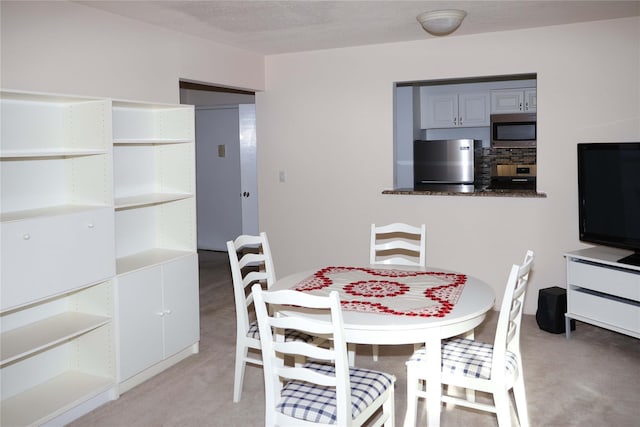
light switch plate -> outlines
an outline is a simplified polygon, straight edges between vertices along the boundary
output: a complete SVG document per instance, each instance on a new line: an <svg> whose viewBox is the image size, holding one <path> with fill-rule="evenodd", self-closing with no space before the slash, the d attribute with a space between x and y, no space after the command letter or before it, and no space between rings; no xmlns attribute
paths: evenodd
<svg viewBox="0 0 640 427"><path fill-rule="evenodd" d="M226 148L224 144L220 144L219 146L218 144L218 157L224 158L226 153Z"/></svg>

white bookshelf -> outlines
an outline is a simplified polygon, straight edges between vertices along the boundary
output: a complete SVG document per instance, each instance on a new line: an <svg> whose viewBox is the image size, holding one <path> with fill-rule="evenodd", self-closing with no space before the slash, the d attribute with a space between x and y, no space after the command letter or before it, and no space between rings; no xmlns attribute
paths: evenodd
<svg viewBox="0 0 640 427"><path fill-rule="evenodd" d="M0 276L0 426L63 425L119 395L122 363L129 368L128 386L134 385L198 350L199 332L198 286L195 211L195 139L193 106L152 104L106 99L1 90L0 95L0 261L2 265ZM137 316L151 320L155 314L138 310L138 300L129 300L133 289L145 289L148 293L140 298L162 299L164 292L175 302L163 301L160 313L175 312L175 316L162 317L160 325L163 353L153 366L140 366L141 373L131 369L137 347L122 353L123 328L135 327L139 336L152 335L158 326L150 322L149 329L137 324ZM160 280L136 282L137 275L144 279L150 273Z"/></svg>
<svg viewBox="0 0 640 427"><path fill-rule="evenodd" d="M145 104L120 101L114 103L113 117L114 155L114 198L116 229L116 255L119 275L133 268L156 265L159 253L164 253L163 261L167 261L166 256L179 256L196 251L195 218L195 137L193 107L185 106Z"/></svg>
<svg viewBox="0 0 640 427"><path fill-rule="evenodd" d="M0 350L2 363L4 365L29 356L69 340L72 340L92 330L109 323L111 317L99 316L85 313L69 312L64 312L54 316L3 333L3 346Z"/></svg>
<svg viewBox="0 0 640 427"><path fill-rule="evenodd" d="M85 206L87 210L99 206L111 206L112 198L110 104L107 100L87 98L56 96L45 96L28 93L3 91L1 95L0 182L2 197L1 213L3 217L17 218L38 215L46 216L50 214L47 209L57 210L66 206Z"/></svg>
<svg viewBox="0 0 640 427"><path fill-rule="evenodd" d="M195 179L195 140L194 111L192 106L149 104L121 101L116 101L113 108L114 190L116 262L117 333L119 337L118 357L119 361L117 376L121 393L145 380L156 372L198 351L199 332Z"/></svg>
<svg viewBox="0 0 640 427"><path fill-rule="evenodd" d="M115 378L116 373L112 319L113 313L113 295L112 284L108 281L75 290L63 295L46 299L15 310L2 312L0 319L1 327L0 373L2 381L1 425L14 426L40 425L57 417L78 405L96 400L95 405L116 397Z"/></svg>
<svg viewBox="0 0 640 427"><path fill-rule="evenodd" d="M2 426L20 426L41 425L64 415L66 411L71 410L91 399L93 408L114 398L110 389L113 387L113 379L109 377L94 376L75 371L68 371L37 386L29 393L16 396L3 401L3 409L1 420Z"/></svg>

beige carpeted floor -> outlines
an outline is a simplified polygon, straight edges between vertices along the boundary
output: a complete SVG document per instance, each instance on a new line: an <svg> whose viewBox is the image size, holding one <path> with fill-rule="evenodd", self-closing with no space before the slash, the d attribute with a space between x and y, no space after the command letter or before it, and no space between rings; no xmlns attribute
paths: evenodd
<svg viewBox="0 0 640 427"><path fill-rule="evenodd" d="M200 353L189 358L124 394L117 400L103 406L72 423L74 427L142 427L263 426L263 380L261 368L249 366L246 371L241 403L232 403L235 338L235 313L227 253L205 251L200 254L200 278L201 332ZM577 329L568 341L565 337L540 331L533 315L525 315L522 334L522 351L531 426L629 427L640 425L640 340L578 322ZM412 346L388 346L380 348L380 361L372 361L370 346L359 346L356 363L360 366L386 371L396 375L396 426L401 426L404 418L406 387L404 362L412 352ZM493 414L458 408L442 411L442 427L462 426L469 427L497 426L497 422ZM491 342L497 316L493 312L484 325L476 331L476 339ZM426 425L424 414L419 412L418 425ZM538 298L531 292L527 298Z"/></svg>

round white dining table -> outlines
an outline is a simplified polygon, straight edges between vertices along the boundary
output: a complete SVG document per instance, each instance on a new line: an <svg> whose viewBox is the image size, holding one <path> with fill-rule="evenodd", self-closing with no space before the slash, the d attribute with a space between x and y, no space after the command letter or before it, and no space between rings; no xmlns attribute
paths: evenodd
<svg viewBox="0 0 640 427"><path fill-rule="evenodd" d="M389 314L343 310L344 331L347 343L360 344L396 345L401 344L426 344L426 360L424 365L429 379L426 383L428 427L436 427L440 426L441 392L441 340L470 332L484 320L488 311L492 309L495 301L495 293L489 285L473 276L466 275L466 282L463 289L451 311L441 317L402 316ZM317 271L305 271L286 276L276 281L270 290L295 289L301 282L313 275ZM379 269L396 269L421 272L439 272L463 274L429 267L425 269L413 267L390 265L386 266L376 265L366 268ZM415 414L410 417L405 417L405 421L415 418Z"/></svg>

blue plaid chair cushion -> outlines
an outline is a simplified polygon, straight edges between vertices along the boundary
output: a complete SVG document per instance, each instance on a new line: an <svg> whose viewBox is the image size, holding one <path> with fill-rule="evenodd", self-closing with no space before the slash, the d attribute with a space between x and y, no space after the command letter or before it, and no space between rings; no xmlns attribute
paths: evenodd
<svg viewBox="0 0 640 427"><path fill-rule="evenodd" d="M491 373L491 367L493 352L493 345L466 339L457 338L447 340L443 340L441 345L442 355L442 371L454 374L458 373L465 376L483 379L490 379ZM516 373L517 369L517 359L514 353L507 351L506 358L506 368L508 376ZM418 362L426 358L426 351L424 347L414 352L408 363L414 362Z"/></svg>
<svg viewBox="0 0 640 427"><path fill-rule="evenodd" d="M260 339L259 332L258 324L254 321L249 325L249 329L248 330L247 335L249 338Z"/></svg>
<svg viewBox="0 0 640 427"><path fill-rule="evenodd" d="M321 386L300 381L290 381L283 386L281 394L281 400L276 409L288 416L311 422L325 424L335 424L337 420L336 395L335 388ZM350 371L352 418L356 417L393 384L394 376L371 370L351 367ZM334 365L311 362L303 365L307 368L312 369L324 374L335 374Z"/></svg>
<svg viewBox="0 0 640 427"><path fill-rule="evenodd" d="M296 341L311 342L314 338L311 336L298 331L293 330L288 332L285 337L286 341ZM255 321L250 324L248 329L247 336L258 340L260 339L258 325Z"/></svg>

